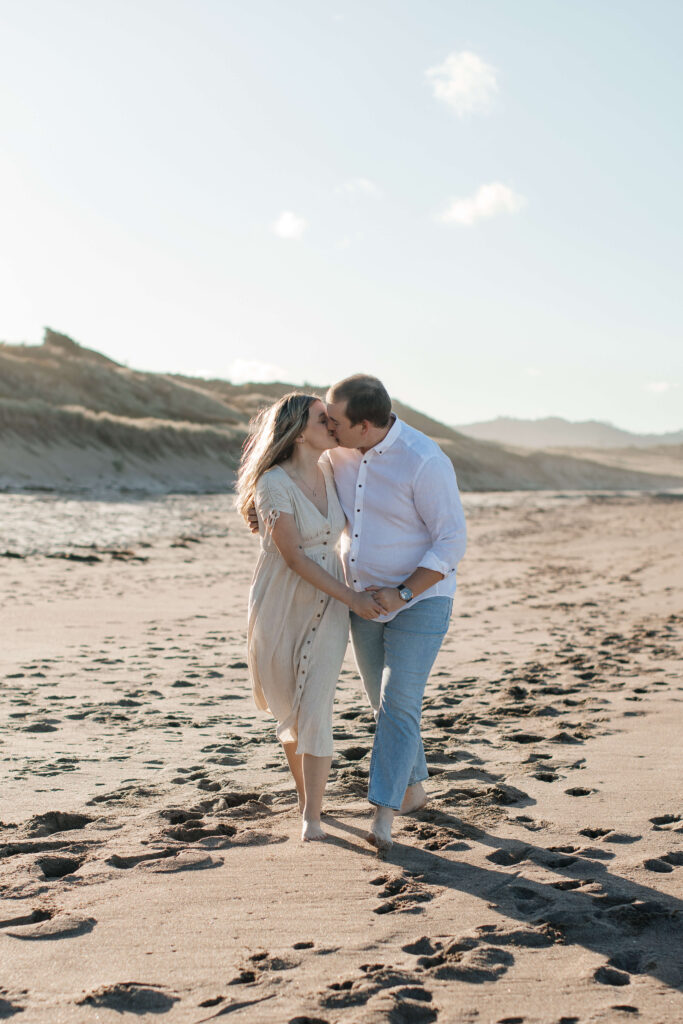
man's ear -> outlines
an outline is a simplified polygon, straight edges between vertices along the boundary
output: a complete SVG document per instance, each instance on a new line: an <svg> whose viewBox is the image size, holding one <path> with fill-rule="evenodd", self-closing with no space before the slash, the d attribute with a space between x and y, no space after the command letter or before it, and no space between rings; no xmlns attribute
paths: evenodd
<svg viewBox="0 0 683 1024"><path fill-rule="evenodd" d="M361 436L366 436L369 432L371 428L371 423L367 420L361 420Z"/></svg>

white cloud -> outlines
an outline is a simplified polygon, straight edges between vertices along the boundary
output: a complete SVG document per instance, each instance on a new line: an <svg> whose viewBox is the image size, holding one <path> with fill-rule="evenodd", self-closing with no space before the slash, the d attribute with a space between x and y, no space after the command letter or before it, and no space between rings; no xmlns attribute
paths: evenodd
<svg viewBox="0 0 683 1024"><path fill-rule="evenodd" d="M679 387L678 382L658 381L650 381L646 386L647 390L654 393L664 393Z"/></svg>
<svg viewBox="0 0 683 1024"><path fill-rule="evenodd" d="M527 376L536 378L542 376L542 371L535 367L527 367L524 372Z"/></svg>
<svg viewBox="0 0 683 1024"><path fill-rule="evenodd" d="M286 210L281 212L278 218L272 225L273 232L280 238L291 240L297 240L301 239L308 225L306 220L296 215L290 211Z"/></svg>
<svg viewBox="0 0 683 1024"><path fill-rule="evenodd" d="M337 191L349 194L356 195L378 196L381 195L381 191L377 185L372 181L364 177L355 177L350 179L338 187Z"/></svg>
<svg viewBox="0 0 683 1024"><path fill-rule="evenodd" d="M525 205L526 200L507 186L498 182L479 186L473 196L454 199L448 207L439 218L443 223L455 223L463 225L471 225L480 220L490 218L502 214L510 214L518 212Z"/></svg>
<svg viewBox="0 0 683 1024"><path fill-rule="evenodd" d="M237 384L252 382L258 382L287 381L291 374L285 369L275 364L262 362L237 359L231 365L228 371L228 378L232 383Z"/></svg>
<svg viewBox="0 0 683 1024"><path fill-rule="evenodd" d="M498 90L495 68L485 62L476 54L466 51L451 53L442 64L427 70L426 75L432 84L435 98L447 103L461 118L470 114L489 110L493 99Z"/></svg>

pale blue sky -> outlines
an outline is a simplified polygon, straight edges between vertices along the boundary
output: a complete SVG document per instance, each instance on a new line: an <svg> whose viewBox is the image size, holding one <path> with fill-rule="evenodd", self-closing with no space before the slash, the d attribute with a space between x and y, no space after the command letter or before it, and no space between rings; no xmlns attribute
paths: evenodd
<svg viewBox="0 0 683 1024"><path fill-rule="evenodd" d="M666 0L489 0L444 2L387 0L0 0L0 339L39 342L45 323L137 368L236 378L251 373L323 383L360 370L380 374L394 395L452 424L502 415L607 419L629 429L660 431L683 428L683 312L680 301L683 233L680 40L683 36L683 4ZM475 72L440 99L428 71L445 64L461 69L464 53ZM493 186L479 204L455 206L454 220L441 219L455 200L471 200L482 186Z"/></svg>

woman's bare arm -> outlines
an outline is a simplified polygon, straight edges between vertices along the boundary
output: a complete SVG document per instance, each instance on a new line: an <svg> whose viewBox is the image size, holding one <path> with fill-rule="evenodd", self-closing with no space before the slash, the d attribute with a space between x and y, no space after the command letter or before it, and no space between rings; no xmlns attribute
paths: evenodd
<svg viewBox="0 0 683 1024"><path fill-rule="evenodd" d="M307 556L293 515L288 513L281 513L272 527L273 540L288 567L317 589L342 602L363 618L373 619L385 612L370 592L357 592L336 578Z"/></svg>

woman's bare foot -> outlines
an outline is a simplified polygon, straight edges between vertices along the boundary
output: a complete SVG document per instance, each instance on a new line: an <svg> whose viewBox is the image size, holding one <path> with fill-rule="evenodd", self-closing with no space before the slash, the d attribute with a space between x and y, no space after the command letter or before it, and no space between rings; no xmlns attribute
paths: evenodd
<svg viewBox="0 0 683 1024"><path fill-rule="evenodd" d="M304 817L302 828L302 841L309 841L324 840L327 838L327 834L323 830L319 820L308 820Z"/></svg>
<svg viewBox="0 0 683 1024"><path fill-rule="evenodd" d="M405 815L410 814L424 807L428 802L429 798L423 787L421 781L415 784L407 787L400 809L397 813L400 815Z"/></svg>
<svg viewBox="0 0 683 1024"><path fill-rule="evenodd" d="M379 852L385 852L392 846L391 830L393 819L395 812L392 808L377 806L375 812L371 829L367 836L367 841L372 845L376 847Z"/></svg>

